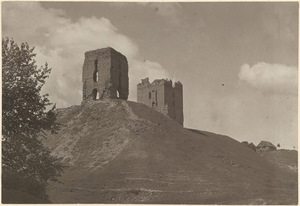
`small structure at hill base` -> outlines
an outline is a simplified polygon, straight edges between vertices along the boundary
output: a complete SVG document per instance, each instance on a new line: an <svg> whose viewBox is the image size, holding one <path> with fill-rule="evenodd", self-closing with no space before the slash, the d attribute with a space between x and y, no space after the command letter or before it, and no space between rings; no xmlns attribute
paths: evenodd
<svg viewBox="0 0 300 206"><path fill-rule="evenodd" d="M149 78L141 79L141 83L137 84L137 102L145 104L168 116L176 121L183 126L183 86L179 81L174 83L174 88L171 80L161 79L157 79L150 83Z"/></svg>
<svg viewBox="0 0 300 206"><path fill-rule="evenodd" d="M83 101L91 99L95 100L102 99L118 99L116 98L127 100L129 92L128 63L126 57L112 48L108 47L104 48L85 52L85 60L84 60L82 77L83 85Z"/></svg>
<svg viewBox="0 0 300 206"><path fill-rule="evenodd" d="M275 146L270 142L266 141L262 141L257 145L256 150L257 151L273 151L277 149L276 146Z"/></svg>
<svg viewBox="0 0 300 206"><path fill-rule="evenodd" d="M255 151L256 151L256 147L252 142L250 143L246 142L248 141L245 141L241 142L242 144Z"/></svg>

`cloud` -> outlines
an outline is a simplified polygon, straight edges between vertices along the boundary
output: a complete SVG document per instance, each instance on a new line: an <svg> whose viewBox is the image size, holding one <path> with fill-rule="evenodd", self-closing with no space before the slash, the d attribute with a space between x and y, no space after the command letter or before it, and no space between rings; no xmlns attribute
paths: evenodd
<svg viewBox="0 0 300 206"><path fill-rule="evenodd" d="M55 9L45 9L41 7L39 3L35 2L2 2L2 24L3 28L2 32L6 35L13 35L14 38L20 41L27 41L34 38L37 43L42 43L41 39L42 40L47 39L47 36L51 36L51 33L57 29L62 27L70 23L70 19L64 17L65 14L64 11Z"/></svg>
<svg viewBox="0 0 300 206"><path fill-rule="evenodd" d="M139 2L138 4L145 6L149 6L151 8L159 15L165 17L171 17L173 18L178 16L178 13L181 8L181 5L177 2Z"/></svg>
<svg viewBox="0 0 300 206"><path fill-rule="evenodd" d="M3 5L3 32L4 36L13 37L17 42L26 41L31 45L35 45L36 58L38 65L43 65L46 61L52 69L50 76L45 85L42 92L49 93L51 101L56 102L58 107L65 107L80 103L82 98L82 82L81 77L85 51L101 48L109 46L112 47L126 56L129 64L130 91L129 100L136 100L136 86L142 78L148 77L151 78L157 78L168 77L168 72L157 62L146 60L145 62L139 55L138 45L128 37L120 33L116 27L111 23L109 19L92 17L88 18L83 17L75 22L66 17L63 11L43 8L38 2L5 2Z"/></svg>
<svg viewBox="0 0 300 206"><path fill-rule="evenodd" d="M252 66L246 64L242 65L238 75L240 80L245 81L253 87L264 92L278 93L283 94L288 94L297 95L298 77L298 71L297 67L292 67L280 64L269 64L264 62L260 62Z"/></svg>

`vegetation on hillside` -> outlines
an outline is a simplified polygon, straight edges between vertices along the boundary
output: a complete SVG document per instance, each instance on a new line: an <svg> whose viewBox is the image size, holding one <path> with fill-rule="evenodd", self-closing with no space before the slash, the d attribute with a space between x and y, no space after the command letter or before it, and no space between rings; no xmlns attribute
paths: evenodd
<svg viewBox="0 0 300 206"><path fill-rule="evenodd" d="M47 199L47 195L45 190L49 181L56 181L62 170L60 160L50 155L50 151L47 150L42 143L42 138L45 137L45 131L56 132L59 126L56 122L56 116L54 112L55 107L49 100L47 94L41 95L41 90L51 71L47 64L39 68L37 67L34 58L37 55L33 53L34 48L30 48L27 43L16 44L12 39L2 38L2 183L3 189L14 190L28 193L42 199ZM50 110L46 108L53 106ZM3 200L5 203L5 196Z"/></svg>

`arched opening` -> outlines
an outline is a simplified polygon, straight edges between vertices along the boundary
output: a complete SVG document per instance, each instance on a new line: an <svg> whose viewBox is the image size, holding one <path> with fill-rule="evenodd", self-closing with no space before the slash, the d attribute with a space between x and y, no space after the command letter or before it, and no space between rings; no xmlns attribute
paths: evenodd
<svg viewBox="0 0 300 206"><path fill-rule="evenodd" d="M117 95L118 100L120 98L121 88L122 90L121 86L122 88L121 81L121 72L119 72L118 81Z"/></svg>
<svg viewBox="0 0 300 206"><path fill-rule="evenodd" d="M97 58L94 62L94 69L93 78L94 82L98 82L98 61Z"/></svg>
<svg viewBox="0 0 300 206"><path fill-rule="evenodd" d="M94 82L98 82L98 71L95 71L93 75L93 78Z"/></svg>
<svg viewBox="0 0 300 206"><path fill-rule="evenodd" d="M100 99L99 92L98 93L97 89L93 89L92 94L93 100L99 100Z"/></svg>

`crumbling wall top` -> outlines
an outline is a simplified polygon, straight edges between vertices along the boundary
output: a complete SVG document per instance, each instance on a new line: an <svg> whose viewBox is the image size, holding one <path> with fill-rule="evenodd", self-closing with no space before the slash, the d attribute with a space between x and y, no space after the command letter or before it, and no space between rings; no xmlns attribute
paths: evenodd
<svg viewBox="0 0 300 206"><path fill-rule="evenodd" d="M171 84L172 86L172 81L167 79L156 79L150 84L154 85L169 84Z"/></svg>
<svg viewBox="0 0 300 206"><path fill-rule="evenodd" d="M122 59L119 59L126 62L127 64L127 58L122 54L114 49L110 47L105 47L107 48L103 48L94 50L86 51L85 54L85 58L90 57L94 57L95 54L102 56L103 55L107 56L111 56L113 53L123 57Z"/></svg>
<svg viewBox="0 0 300 206"><path fill-rule="evenodd" d="M183 85L182 84L180 81L176 81L178 82L175 82L175 84L174 88L176 89L178 89L176 88L181 89Z"/></svg>
<svg viewBox="0 0 300 206"><path fill-rule="evenodd" d="M144 79L141 79L141 83L138 84L140 85L149 85L150 84L149 79L148 77Z"/></svg>
<svg viewBox="0 0 300 206"><path fill-rule="evenodd" d="M87 57L96 53L111 53L109 52L113 50L116 51L114 49L110 47L105 47L107 48L103 48L94 50L86 51L85 53L85 57Z"/></svg>
<svg viewBox="0 0 300 206"><path fill-rule="evenodd" d="M170 86L174 88L178 88L182 87L182 83L179 81L175 82L175 84L173 87L172 80L164 79L155 79L151 84L148 77L144 79L141 79L141 83L140 83L136 86L141 87L155 86L160 85L166 85Z"/></svg>

